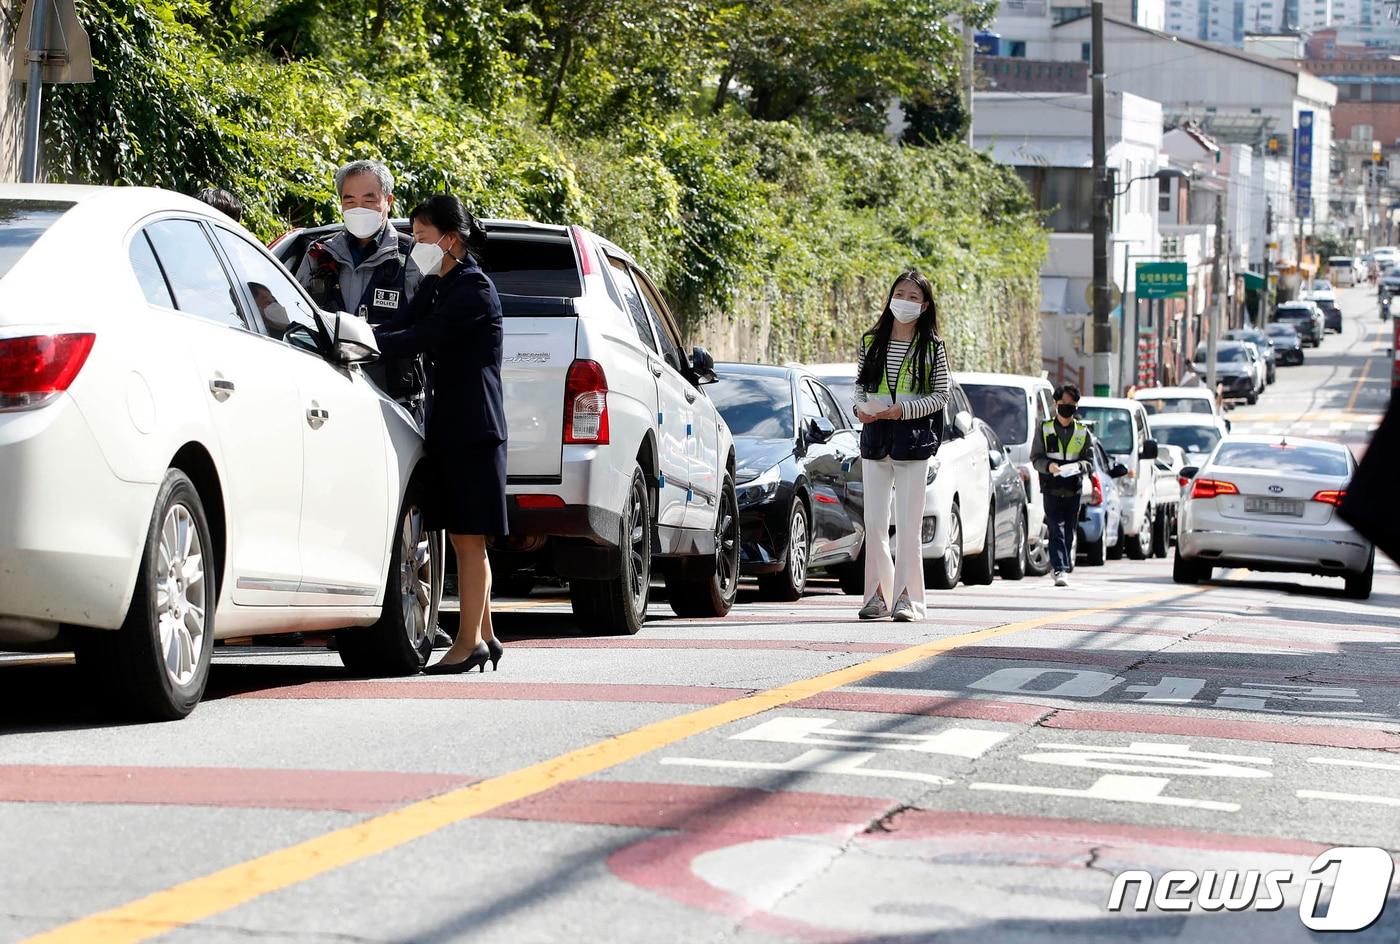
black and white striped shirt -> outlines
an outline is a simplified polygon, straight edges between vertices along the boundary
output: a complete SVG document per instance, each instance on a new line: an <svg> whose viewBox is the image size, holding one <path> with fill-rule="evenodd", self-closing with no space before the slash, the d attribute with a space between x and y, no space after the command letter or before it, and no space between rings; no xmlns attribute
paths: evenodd
<svg viewBox="0 0 1400 944"><path fill-rule="evenodd" d="M912 341L900 341L890 337L885 360L888 385L894 400L902 409L902 419L916 419L931 416L945 406L949 398L950 378L945 345L940 342L935 343L936 354L932 374L929 378L929 394L914 400L898 401L898 378L904 362L912 350ZM857 405L868 400L868 393L858 383L855 398ZM857 377L863 369L865 358L865 350L863 346L858 355Z"/></svg>

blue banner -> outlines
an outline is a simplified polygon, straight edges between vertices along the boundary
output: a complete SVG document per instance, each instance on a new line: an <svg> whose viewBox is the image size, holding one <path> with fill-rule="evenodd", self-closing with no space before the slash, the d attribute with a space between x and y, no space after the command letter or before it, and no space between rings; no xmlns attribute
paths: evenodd
<svg viewBox="0 0 1400 944"><path fill-rule="evenodd" d="M1313 168L1313 131L1314 111L1300 111L1299 116L1299 124L1294 133L1295 144L1293 165L1296 211L1298 218L1307 218L1311 216L1311 191Z"/></svg>

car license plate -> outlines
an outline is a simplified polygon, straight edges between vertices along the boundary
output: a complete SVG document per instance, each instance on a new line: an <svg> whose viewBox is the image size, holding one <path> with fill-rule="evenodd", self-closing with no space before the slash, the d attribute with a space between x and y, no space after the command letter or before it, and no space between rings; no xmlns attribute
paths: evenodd
<svg viewBox="0 0 1400 944"><path fill-rule="evenodd" d="M1303 516L1303 504L1300 500L1258 497L1256 498L1247 498L1245 504L1245 512L1276 515Z"/></svg>

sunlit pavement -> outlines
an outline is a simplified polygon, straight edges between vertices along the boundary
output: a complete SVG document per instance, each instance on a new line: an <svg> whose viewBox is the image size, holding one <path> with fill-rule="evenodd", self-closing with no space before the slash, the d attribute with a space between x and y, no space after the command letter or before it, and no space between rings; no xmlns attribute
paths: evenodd
<svg viewBox="0 0 1400 944"><path fill-rule="evenodd" d="M560 600L501 601L498 626L509 647L499 672L463 677L354 681L324 647L219 649L208 701L180 724L109 725L63 657L14 660L0 674L0 939L247 941L936 941L1307 940L1297 907L1314 857L1331 846L1400 846L1400 573L1381 560L1369 602L1344 600L1340 580L1231 572L1200 588L1173 585L1168 561L1120 561L1075 570L1069 590L1034 579L932 594L925 624L858 623L855 600L822 581L800 605L758 603L748 589L728 620L675 619L659 598L641 635L619 639L578 637ZM1359 451L1388 398L1388 365L1370 291L1343 291L1346 330L1286 369L1257 405L1232 411L1235 430L1341 438ZM1162 911L1109 913L1114 875L1133 869L1293 870L1281 910ZM1400 903L1394 903L1359 940L1400 940Z"/></svg>

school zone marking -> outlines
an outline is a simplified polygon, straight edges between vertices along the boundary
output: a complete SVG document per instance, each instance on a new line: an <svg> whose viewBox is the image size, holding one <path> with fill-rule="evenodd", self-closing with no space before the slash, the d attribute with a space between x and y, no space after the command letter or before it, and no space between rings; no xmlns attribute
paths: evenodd
<svg viewBox="0 0 1400 944"><path fill-rule="evenodd" d="M123 944L145 941L350 864L355 863L509 804L610 768L698 734L937 656L972 643L1095 614L1208 592L1210 587L1149 593L1066 613L1056 613L936 640L883 655L855 665L656 722L515 771L425 800L189 881L28 938L29 944L90 944L95 941Z"/></svg>

